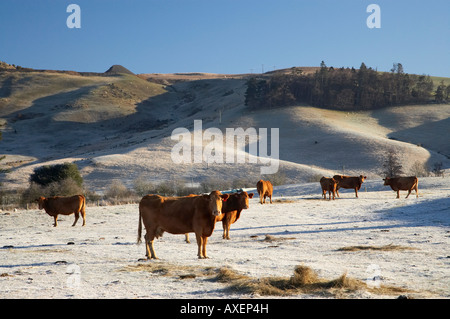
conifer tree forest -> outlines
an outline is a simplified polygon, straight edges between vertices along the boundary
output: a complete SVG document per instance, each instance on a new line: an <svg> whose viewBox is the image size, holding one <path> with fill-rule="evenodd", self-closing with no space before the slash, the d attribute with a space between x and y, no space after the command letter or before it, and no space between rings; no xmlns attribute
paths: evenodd
<svg viewBox="0 0 450 319"><path fill-rule="evenodd" d="M292 72L280 74L275 73L269 77L265 76L253 77L248 80L245 103L250 109L271 108L302 104L325 108L341 110L368 110L398 105L427 104L432 102L443 103L449 101L450 91L450 85L446 85L442 82L434 91L434 84L430 76L404 73L402 64L396 62L390 72L378 72L362 63L359 69L349 68L339 68L327 67L322 60L320 67L314 74L305 74L297 68L292 68Z"/></svg>

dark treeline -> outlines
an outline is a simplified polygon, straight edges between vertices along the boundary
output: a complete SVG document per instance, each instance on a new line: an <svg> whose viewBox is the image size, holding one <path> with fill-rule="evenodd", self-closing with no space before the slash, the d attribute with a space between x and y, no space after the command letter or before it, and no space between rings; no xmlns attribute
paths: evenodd
<svg viewBox="0 0 450 319"><path fill-rule="evenodd" d="M339 68L327 67L322 60L320 69L313 74L306 75L294 67L291 74L276 74L269 77L252 78L248 80L245 104L253 109L260 108L273 108L305 103L313 106L344 110L366 110L396 105L417 104L425 104L434 100L438 102L444 102L448 99L450 92L450 86L440 85L434 94L433 89L433 82L430 76L420 75L411 75L403 72L403 66L399 63L395 64L390 72L378 72L362 63L360 69Z"/></svg>

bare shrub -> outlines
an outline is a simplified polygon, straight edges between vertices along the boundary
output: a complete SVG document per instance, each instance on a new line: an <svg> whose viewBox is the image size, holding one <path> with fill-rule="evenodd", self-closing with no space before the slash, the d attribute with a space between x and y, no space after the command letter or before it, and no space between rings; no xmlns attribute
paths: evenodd
<svg viewBox="0 0 450 319"><path fill-rule="evenodd" d="M417 162L414 162L410 169L411 175L413 175L419 177L428 177L430 174L430 172L425 162L415 161Z"/></svg>
<svg viewBox="0 0 450 319"><path fill-rule="evenodd" d="M155 186L154 185L152 182L147 181L141 177L140 177L134 181L134 186L133 184L134 190L138 196L144 196L148 194L154 193Z"/></svg>
<svg viewBox="0 0 450 319"><path fill-rule="evenodd" d="M443 164L442 162L436 162L433 164L433 168L432 171L435 175L437 177L441 176L444 177Z"/></svg>
<svg viewBox="0 0 450 319"><path fill-rule="evenodd" d="M311 183L316 182L320 182L320 179L324 176L321 174L316 174L309 176L307 180L307 182Z"/></svg>
<svg viewBox="0 0 450 319"><path fill-rule="evenodd" d="M272 185L275 186L283 185L285 184L287 179L286 174L283 170L279 169L276 173L272 174L264 175L262 177L263 180L267 180L271 181Z"/></svg>
<svg viewBox="0 0 450 319"><path fill-rule="evenodd" d="M105 193L106 198L120 198L127 197L131 195L131 191L120 181L115 179Z"/></svg>
<svg viewBox="0 0 450 319"><path fill-rule="evenodd" d="M215 190L226 190L231 189L231 182L227 181L228 180L213 177L209 177L204 181L200 183L200 188L202 192L207 193L208 193Z"/></svg>
<svg viewBox="0 0 450 319"><path fill-rule="evenodd" d="M104 195L105 200L109 201L111 205L117 205L125 203L133 203L138 201L138 199L132 191L125 186L122 182L118 180L114 180L110 186L105 193L105 197Z"/></svg>

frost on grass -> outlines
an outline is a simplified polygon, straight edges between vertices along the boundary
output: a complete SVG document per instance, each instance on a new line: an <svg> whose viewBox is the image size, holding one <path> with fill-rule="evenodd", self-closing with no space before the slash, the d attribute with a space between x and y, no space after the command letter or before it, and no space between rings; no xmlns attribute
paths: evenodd
<svg viewBox="0 0 450 319"><path fill-rule="evenodd" d="M382 286L378 288L369 288L364 281L349 277L345 273L338 278L331 280L320 278L314 270L309 267L302 265L296 266L291 277L267 277L255 278L241 273L229 267L222 267L218 268L210 267L205 267L185 266L166 263L146 263L133 266L124 267L121 271L144 271L161 276L170 276L179 279L197 279L204 278L210 281L222 283L226 285L223 291L232 293L249 294L264 296L292 296L304 294L327 296L332 296L345 297L345 294L361 290L365 290L375 294L394 295L411 291L402 288L386 286Z"/></svg>

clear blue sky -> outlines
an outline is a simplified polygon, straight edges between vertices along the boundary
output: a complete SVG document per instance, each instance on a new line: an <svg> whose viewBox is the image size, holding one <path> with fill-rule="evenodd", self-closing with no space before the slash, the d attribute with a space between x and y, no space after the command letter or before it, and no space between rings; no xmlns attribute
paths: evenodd
<svg viewBox="0 0 450 319"><path fill-rule="evenodd" d="M137 73L209 72L216 73L239 73L258 72L295 66L318 66L323 59L328 66L359 67L362 62L381 71L389 71L394 63L402 63L405 72L450 77L450 0L407 1L401 0L309 0L96 0L0 0L0 60L25 67L100 72L106 71L112 64L120 64ZM66 9L73 2L81 7L81 29L69 29L66 24L67 14ZM368 4L379 4L381 11L381 29L369 29L366 24Z"/></svg>

